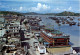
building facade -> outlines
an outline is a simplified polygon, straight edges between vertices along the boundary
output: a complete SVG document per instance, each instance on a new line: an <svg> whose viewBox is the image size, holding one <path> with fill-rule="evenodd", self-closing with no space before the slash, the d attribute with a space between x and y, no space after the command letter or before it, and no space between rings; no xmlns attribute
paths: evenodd
<svg viewBox="0 0 80 55"><path fill-rule="evenodd" d="M70 46L69 43L69 36L62 35L58 34L60 35L56 34L58 35L52 33L48 31L42 30L40 34L41 37L45 40L44 45L51 47L55 47L66 46Z"/></svg>

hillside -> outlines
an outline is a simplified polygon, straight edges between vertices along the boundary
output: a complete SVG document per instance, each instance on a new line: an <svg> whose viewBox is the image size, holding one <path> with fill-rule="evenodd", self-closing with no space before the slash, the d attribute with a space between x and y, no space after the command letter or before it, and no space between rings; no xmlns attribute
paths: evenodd
<svg viewBox="0 0 80 55"><path fill-rule="evenodd" d="M42 14L34 12L23 13L26 15L49 15L62 16L79 16L80 14L80 13L77 13L66 11L59 13L48 13Z"/></svg>
<svg viewBox="0 0 80 55"><path fill-rule="evenodd" d="M64 12L56 14L58 16L79 16L80 14L78 13L71 12L65 11Z"/></svg>
<svg viewBox="0 0 80 55"><path fill-rule="evenodd" d="M77 13L66 11L59 13L46 13L44 14L33 12L22 13L9 11L0 11L0 14L4 14L5 15L9 14L21 16L24 15L48 15L61 16L80 16L80 13Z"/></svg>
<svg viewBox="0 0 80 55"><path fill-rule="evenodd" d="M46 13L43 15L56 15L58 13Z"/></svg>
<svg viewBox="0 0 80 55"><path fill-rule="evenodd" d="M18 12L6 11L0 11L0 14L7 15L8 14L15 15L22 16L22 14Z"/></svg>
<svg viewBox="0 0 80 55"><path fill-rule="evenodd" d="M40 13L33 12L30 12L26 13L22 13L25 15L40 15Z"/></svg>

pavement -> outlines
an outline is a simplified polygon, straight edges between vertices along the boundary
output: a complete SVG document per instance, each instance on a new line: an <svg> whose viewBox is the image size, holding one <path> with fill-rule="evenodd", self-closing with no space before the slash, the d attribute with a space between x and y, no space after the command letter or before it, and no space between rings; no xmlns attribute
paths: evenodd
<svg viewBox="0 0 80 55"><path fill-rule="evenodd" d="M30 50L31 53L32 51L32 55L34 54L35 55L48 55L48 53L44 54L40 54L38 50L36 50L38 49L33 47L35 47L33 43L38 40L34 38L31 38L29 42L31 47Z"/></svg>

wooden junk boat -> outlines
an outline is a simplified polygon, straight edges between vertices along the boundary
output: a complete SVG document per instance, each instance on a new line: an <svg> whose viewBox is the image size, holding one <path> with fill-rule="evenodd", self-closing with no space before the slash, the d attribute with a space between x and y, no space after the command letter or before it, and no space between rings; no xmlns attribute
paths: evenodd
<svg viewBox="0 0 80 55"><path fill-rule="evenodd" d="M45 40L44 43L45 46L48 47L59 47L70 46L69 43L69 37L71 36L67 35L63 35L60 31L57 30L53 31L45 30L41 30L40 36Z"/></svg>
<svg viewBox="0 0 80 55"><path fill-rule="evenodd" d="M70 26L75 25L76 25L76 22L70 22L69 24Z"/></svg>

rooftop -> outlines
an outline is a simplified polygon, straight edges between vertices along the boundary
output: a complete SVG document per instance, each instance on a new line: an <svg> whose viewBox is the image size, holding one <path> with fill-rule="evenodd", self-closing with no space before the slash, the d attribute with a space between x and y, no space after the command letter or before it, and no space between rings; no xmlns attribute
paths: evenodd
<svg viewBox="0 0 80 55"><path fill-rule="evenodd" d="M57 30L55 30L50 33L55 34L61 34L63 33Z"/></svg>
<svg viewBox="0 0 80 55"><path fill-rule="evenodd" d="M71 36L55 36L57 37L52 37L55 38L69 38Z"/></svg>
<svg viewBox="0 0 80 55"><path fill-rule="evenodd" d="M63 35L57 36L54 34L61 34L63 33L57 30L58 31L51 31L53 32L49 31L42 30L42 32L49 36L49 37L54 38L69 38L71 36L67 35Z"/></svg>
<svg viewBox="0 0 80 55"><path fill-rule="evenodd" d="M47 48L48 52L55 54L65 53L69 53L67 52L71 53L70 52L71 47L63 47L59 48Z"/></svg>

